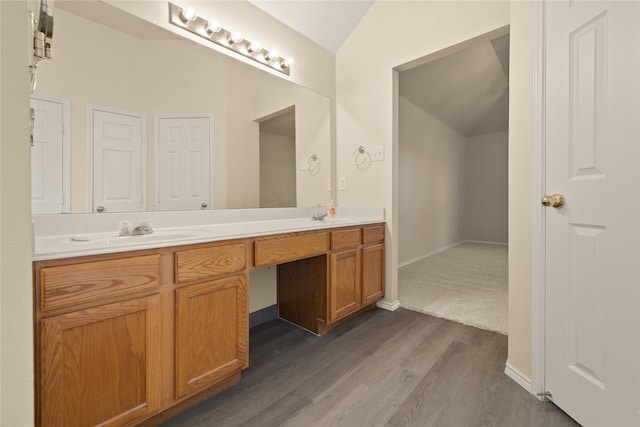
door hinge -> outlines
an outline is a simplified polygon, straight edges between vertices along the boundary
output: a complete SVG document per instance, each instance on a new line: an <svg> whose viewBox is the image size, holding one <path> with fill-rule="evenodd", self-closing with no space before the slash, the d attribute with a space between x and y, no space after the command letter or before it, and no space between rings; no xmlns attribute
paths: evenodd
<svg viewBox="0 0 640 427"><path fill-rule="evenodd" d="M65 130L64 123L61 123L61 134L64 134L65 132Z"/></svg>

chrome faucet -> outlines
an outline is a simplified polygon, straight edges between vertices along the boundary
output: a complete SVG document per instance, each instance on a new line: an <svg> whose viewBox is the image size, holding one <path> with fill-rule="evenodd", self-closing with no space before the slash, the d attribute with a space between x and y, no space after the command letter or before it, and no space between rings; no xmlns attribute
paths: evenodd
<svg viewBox="0 0 640 427"><path fill-rule="evenodd" d="M120 230L118 234L120 236L127 236L144 235L154 233L151 222L152 221L146 220L141 223L137 225L132 227L127 221L120 222Z"/></svg>
<svg viewBox="0 0 640 427"><path fill-rule="evenodd" d="M325 216L326 218L328 214L326 212L324 213L317 213L313 214L311 219L315 221L320 221L324 220Z"/></svg>
<svg viewBox="0 0 640 427"><path fill-rule="evenodd" d="M151 224L150 221L143 221L142 223L134 227L131 233L133 235L144 235L153 233L153 229Z"/></svg>

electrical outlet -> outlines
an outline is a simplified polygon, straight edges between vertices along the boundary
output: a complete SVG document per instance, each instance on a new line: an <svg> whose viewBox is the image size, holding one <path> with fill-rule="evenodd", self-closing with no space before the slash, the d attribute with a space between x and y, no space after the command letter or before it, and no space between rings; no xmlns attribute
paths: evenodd
<svg viewBox="0 0 640 427"><path fill-rule="evenodd" d="M339 190L344 191L346 190L346 178L344 177L340 177L339 180Z"/></svg>
<svg viewBox="0 0 640 427"><path fill-rule="evenodd" d="M383 161L384 159L384 146L377 146L371 148L371 161Z"/></svg>

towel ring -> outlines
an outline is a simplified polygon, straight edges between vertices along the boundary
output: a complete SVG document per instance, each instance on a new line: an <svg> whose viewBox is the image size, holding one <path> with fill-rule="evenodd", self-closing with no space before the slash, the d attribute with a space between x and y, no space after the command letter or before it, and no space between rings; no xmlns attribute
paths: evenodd
<svg viewBox="0 0 640 427"><path fill-rule="evenodd" d="M366 148L362 145L355 149L352 155L354 163L356 167L360 167L364 165L369 161L370 161L370 154L366 149Z"/></svg>
<svg viewBox="0 0 640 427"><path fill-rule="evenodd" d="M313 154L307 159L306 168L310 173L312 173L318 171L320 167L320 162L317 155Z"/></svg>

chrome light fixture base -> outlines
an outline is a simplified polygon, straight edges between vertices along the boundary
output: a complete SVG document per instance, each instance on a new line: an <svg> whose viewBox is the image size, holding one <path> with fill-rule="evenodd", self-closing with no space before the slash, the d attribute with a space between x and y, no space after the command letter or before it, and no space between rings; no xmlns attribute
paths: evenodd
<svg viewBox="0 0 640 427"><path fill-rule="evenodd" d="M273 57L268 50L263 48L255 49L256 44L244 39L237 40L236 33L221 27L214 32L209 23L210 21L201 17L196 15L194 19L185 19L185 12L182 8L169 2L169 22L174 25L192 33L200 37L255 61L261 64L286 75L290 77L291 61L280 57Z"/></svg>

